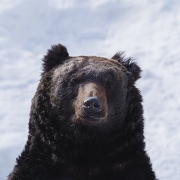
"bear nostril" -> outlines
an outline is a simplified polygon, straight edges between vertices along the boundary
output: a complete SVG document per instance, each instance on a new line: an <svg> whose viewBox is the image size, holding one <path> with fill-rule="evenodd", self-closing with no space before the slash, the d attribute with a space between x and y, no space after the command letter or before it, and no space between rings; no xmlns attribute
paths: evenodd
<svg viewBox="0 0 180 180"><path fill-rule="evenodd" d="M101 106L97 103L94 103L94 108L99 108Z"/></svg>
<svg viewBox="0 0 180 180"><path fill-rule="evenodd" d="M90 108L91 105L90 102L86 102L86 100L83 104L83 107L86 108Z"/></svg>
<svg viewBox="0 0 180 180"><path fill-rule="evenodd" d="M91 113L95 113L100 112L102 108L102 104L100 100L98 99L100 98L94 97L90 97L86 99L83 103L83 107L85 111Z"/></svg>

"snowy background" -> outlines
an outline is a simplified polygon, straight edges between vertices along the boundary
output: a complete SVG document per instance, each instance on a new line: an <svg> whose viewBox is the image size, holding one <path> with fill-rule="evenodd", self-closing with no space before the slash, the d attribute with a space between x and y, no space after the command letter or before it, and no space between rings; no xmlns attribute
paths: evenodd
<svg viewBox="0 0 180 180"><path fill-rule="evenodd" d="M80 55L94 55L107 57L111 58L118 50L126 51L126 56L130 56L134 57L143 70L142 77L137 84L141 91L144 98L144 105L146 149L152 161L153 167L159 180L180 180L180 83L180 0L68 0L0 0L0 180L5 180L7 175L10 173L15 163L15 159L21 152L26 142L28 131L28 123L31 100L34 94L40 77L41 69L41 60L43 56L53 44L61 43L67 47L69 54L73 56Z"/></svg>

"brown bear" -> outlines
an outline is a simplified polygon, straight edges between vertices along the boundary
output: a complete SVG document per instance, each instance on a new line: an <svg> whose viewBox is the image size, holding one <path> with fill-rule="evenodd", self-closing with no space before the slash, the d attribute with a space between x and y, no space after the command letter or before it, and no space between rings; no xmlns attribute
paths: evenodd
<svg viewBox="0 0 180 180"><path fill-rule="evenodd" d="M90 56L85 56L71 57L63 45L59 44L52 47L45 56L43 60L43 68L42 77L32 102L29 125L29 133L27 142L23 151L17 159L17 163L12 172L8 177L9 180L155 180L156 178L151 165L150 160L145 150L145 145L143 131L144 125L142 101L142 97L139 90L135 86L136 80L140 78L141 68L130 58L125 58L123 53L117 53L110 59L102 57Z"/></svg>

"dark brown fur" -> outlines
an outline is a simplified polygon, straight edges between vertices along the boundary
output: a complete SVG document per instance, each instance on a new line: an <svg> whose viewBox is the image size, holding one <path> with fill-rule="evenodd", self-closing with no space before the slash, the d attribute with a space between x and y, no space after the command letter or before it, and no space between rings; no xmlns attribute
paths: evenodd
<svg viewBox="0 0 180 180"><path fill-rule="evenodd" d="M17 159L17 164L8 178L10 180L155 180L156 178L151 166L150 160L145 151L145 147L143 131L144 126L142 102L142 98L139 91L135 86L135 81L140 78L140 68L131 58L125 59L122 53L118 53L110 59L92 56L69 57L68 53L65 47L60 44L52 47L44 58L43 70L42 77L32 102L29 125L29 136L24 150ZM93 109L89 109L89 97L95 97Z"/></svg>

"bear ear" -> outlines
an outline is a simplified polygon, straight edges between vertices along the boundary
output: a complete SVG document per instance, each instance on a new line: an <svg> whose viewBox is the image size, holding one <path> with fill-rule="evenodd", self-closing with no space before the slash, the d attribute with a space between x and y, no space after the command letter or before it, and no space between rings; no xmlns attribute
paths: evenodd
<svg viewBox="0 0 180 180"><path fill-rule="evenodd" d="M62 64L65 59L68 59L66 58L70 56L69 55L67 51L66 47L60 44L56 44L58 45L53 45L48 51L46 55L44 56L43 61L43 71L46 72L53 68L54 67L59 64Z"/></svg>
<svg viewBox="0 0 180 180"><path fill-rule="evenodd" d="M137 64L138 63L134 62L134 59L130 57L131 58L125 58L124 52L119 52L117 53L111 58L117 60L119 62L124 66L125 66L127 70L131 73L134 79L134 81L137 81L141 76L140 77L141 69Z"/></svg>

